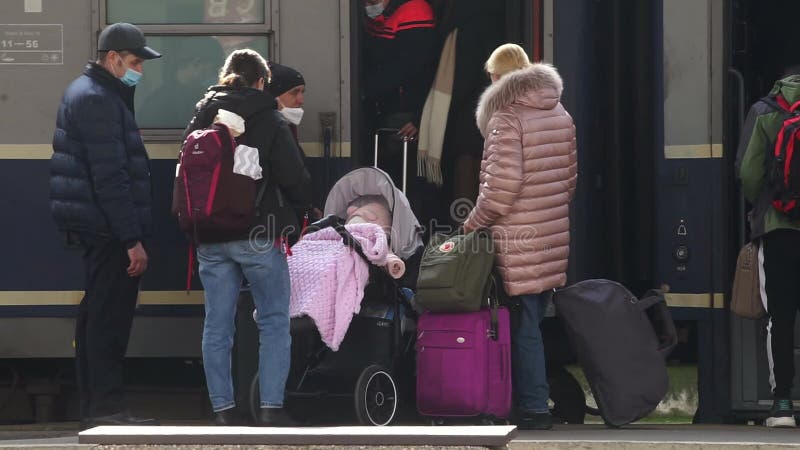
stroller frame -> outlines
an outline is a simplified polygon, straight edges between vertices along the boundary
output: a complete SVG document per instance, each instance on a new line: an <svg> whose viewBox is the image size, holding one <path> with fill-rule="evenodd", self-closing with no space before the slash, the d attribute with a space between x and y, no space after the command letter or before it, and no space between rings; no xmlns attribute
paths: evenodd
<svg viewBox="0 0 800 450"><path fill-rule="evenodd" d="M388 358L378 363L362 364L354 385L349 389L329 389L309 387L309 378L313 376L313 371L322 365L336 353L322 343L317 335L316 348L306 357L299 380L287 380L286 398L288 409L296 415L302 415L300 411L293 411L293 403L301 399L316 399L353 398L354 406L357 418L360 424L380 426L390 424L397 416L402 402L400 398L401 390L396 377L403 362L403 357L413 350L413 335L403 347L402 321L404 312L401 307L405 302L406 311L413 311L410 304L404 298L399 283L383 270L370 266L370 283L389 287L392 315L392 320L359 316L355 316L338 352L347 352L348 336L353 333L353 325L359 321L374 321L379 327L386 328L386 322L391 322L392 330L389 346ZM329 226L334 228L341 237L344 244L354 250L365 262L369 263L359 242L346 230L342 219L336 216L329 216L309 226L310 230L318 230ZM256 418L260 407L258 372L250 383L250 413ZM311 322L306 316L292 319L293 325L302 321ZM296 343L295 328L293 326L293 347ZM351 381L351 376L341 375L342 379ZM408 388L413 390L413 383L407 383ZM342 372L352 372L345 368Z"/></svg>

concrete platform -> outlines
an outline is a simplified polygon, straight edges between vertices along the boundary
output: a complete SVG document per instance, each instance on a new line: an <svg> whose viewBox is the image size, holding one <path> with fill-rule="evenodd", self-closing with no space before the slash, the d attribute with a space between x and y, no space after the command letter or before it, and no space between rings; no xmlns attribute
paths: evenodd
<svg viewBox="0 0 800 450"><path fill-rule="evenodd" d="M503 447L517 435L516 426L403 426L381 427L352 426L340 427L275 428L255 427L174 426L102 426L78 433L79 444L122 445L199 445L212 443L219 445L292 445L381 446L456 446L465 445L487 447Z"/></svg>
<svg viewBox="0 0 800 450"><path fill-rule="evenodd" d="M519 431L517 435L508 445L508 450L569 449L595 449L602 450L621 449L674 450L679 449L702 450L719 450L723 449L746 450L789 449L800 450L800 429L768 429L756 426L672 425L635 425L616 430L608 429L601 425L584 425L580 426L556 426L552 431ZM120 445L78 444L77 423L55 427L49 426L45 429L38 429L33 425L21 427L0 427L0 448L14 448L60 450L125 450L142 448L142 445ZM178 450L262 448L268 450L281 450L291 448L286 446L247 445L238 447L234 445L213 445L207 443L203 445L149 445L148 450ZM320 450L321 446L334 450L364 450L369 447L385 450L414 450L417 446L410 445L393 447L387 442L382 445L349 446L345 445L313 445L307 441L290 447L311 450ZM479 449L463 435L454 447L450 447L446 450ZM318 430L321 428L308 428L304 430ZM443 429L452 427L431 428L429 429Z"/></svg>
<svg viewBox="0 0 800 450"><path fill-rule="evenodd" d="M752 449L764 450L769 449L800 449L800 429L769 429L759 426L727 425L633 425L618 429L609 429L602 425L565 425L556 427L550 431L522 431L509 445L510 450L523 450L546 449L560 450L573 449L623 449L656 449L660 450L685 449L721 449L735 449L739 450Z"/></svg>

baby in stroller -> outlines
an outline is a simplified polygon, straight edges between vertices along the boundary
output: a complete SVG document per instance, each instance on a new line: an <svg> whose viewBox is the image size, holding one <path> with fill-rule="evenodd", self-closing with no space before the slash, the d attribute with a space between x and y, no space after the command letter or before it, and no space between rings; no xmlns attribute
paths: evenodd
<svg viewBox="0 0 800 450"><path fill-rule="evenodd" d="M355 398L355 411L359 422L365 425L387 425L397 418L400 395L413 400L413 321L407 295L415 284L423 248L419 225L403 192L396 188L388 174L376 168L366 167L353 170L340 179L332 188L325 202L325 218L309 227L304 237L294 246L288 259L292 284L290 311L292 332L292 366L287 383L287 410L298 420L305 421L328 408L320 408L316 402L345 397ZM250 399L258 398L254 383Z"/></svg>
<svg viewBox="0 0 800 450"><path fill-rule="evenodd" d="M370 274L370 264L384 269L393 279L398 279L405 273L405 263L389 248L392 224L391 211L387 200L382 195L361 195L349 202L346 209L346 218L343 226L341 219L334 215L322 223L331 225L305 235L292 249L292 256L288 259L291 285L290 317L308 316L313 319L324 343L334 351L338 350L354 314L358 314Z"/></svg>

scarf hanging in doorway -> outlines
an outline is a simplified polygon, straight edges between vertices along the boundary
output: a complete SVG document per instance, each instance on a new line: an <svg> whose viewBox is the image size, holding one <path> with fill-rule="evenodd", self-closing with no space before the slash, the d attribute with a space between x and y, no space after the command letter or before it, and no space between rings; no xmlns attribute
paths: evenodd
<svg viewBox="0 0 800 450"><path fill-rule="evenodd" d="M417 174L438 186L442 186L441 160L445 133L451 100L456 60L456 45L457 29L449 34L445 41L433 85L427 97L421 117L419 133L418 160Z"/></svg>

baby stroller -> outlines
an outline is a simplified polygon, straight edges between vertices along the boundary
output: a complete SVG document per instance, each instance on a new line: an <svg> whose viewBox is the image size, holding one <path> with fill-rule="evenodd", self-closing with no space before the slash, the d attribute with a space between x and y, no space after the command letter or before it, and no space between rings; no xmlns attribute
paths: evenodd
<svg viewBox="0 0 800 450"><path fill-rule="evenodd" d="M359 314L354 316L336 353L323 343L313 321L307 316L291 318L292 349L290 374L287 381L286 408L296 421L306 422L321 411L335 409L322 407L320 403L341 400L352 402L358 421L365 425L388 425L397 419L400 405L414 396L414 365L413 361L414 331L413 312L408 301L410 291L414 286L423 249L418 221L412 212L407 197L394 185L388 173L373 167L364 167L349 172L333 186L325 202L325 218L309 227L309 232L332 226L341 237L343 243L367 261L359 243L343 226L349 204L358 197L380 195L388 202L392 221L390 241L391 250L406 263L406 275L396 280L381 268L369 263L369 276ZM259 402L257 374L251 382L250 397L251 413L257 413Z"/></svg>

